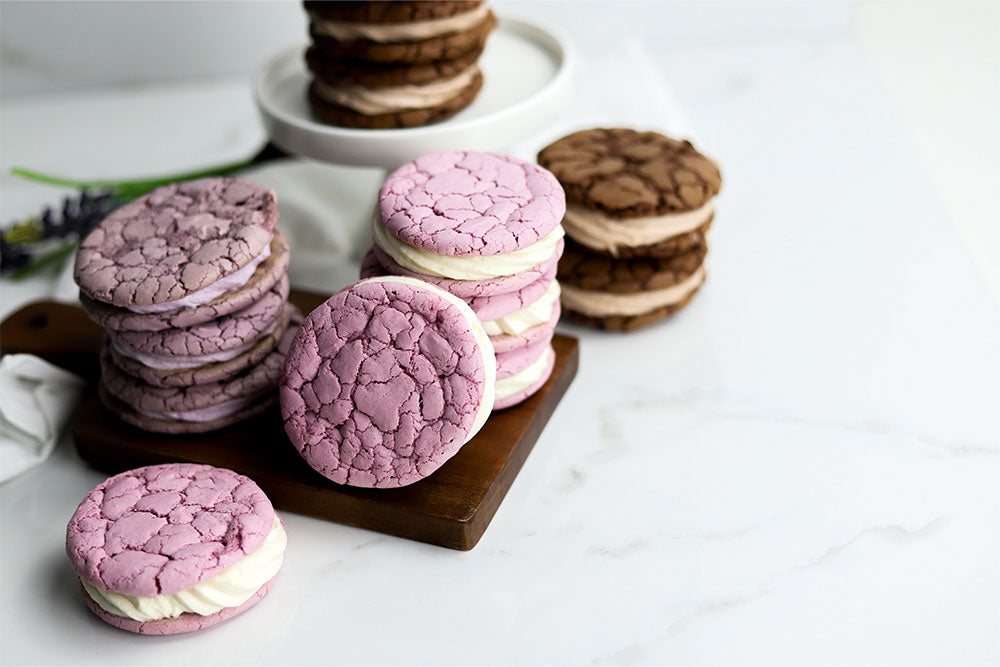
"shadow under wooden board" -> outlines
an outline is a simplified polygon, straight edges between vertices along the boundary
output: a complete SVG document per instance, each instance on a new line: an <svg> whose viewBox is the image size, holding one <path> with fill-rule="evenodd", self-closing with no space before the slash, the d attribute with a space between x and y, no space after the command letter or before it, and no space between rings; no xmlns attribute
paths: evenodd
<svg viewBox="0 0 1000 667"><path fill-rule="evenodd" d="M102 471L113 473L144 465L183 460L230 468L253 478L267 493L277 508L459 550L471 550L482 536L537 439L576 374L578 363L578 339L558 334L553 339L556 358L552 376L536 394L518 406L493 413L480 432L432 476L404 488L376 490L342 486L325 479L308 466L287 439L277 407L254 419L208 434L175 436L146 433L120 420L92 395L77 414L72 430L79 456ZM38 301L9 316L0 326L0 353L32 353L83 376L93 384L98 378L97 355L104 334L78 306ZM293 290L289 299L307 313L325 299L321 295Z"/></svg>

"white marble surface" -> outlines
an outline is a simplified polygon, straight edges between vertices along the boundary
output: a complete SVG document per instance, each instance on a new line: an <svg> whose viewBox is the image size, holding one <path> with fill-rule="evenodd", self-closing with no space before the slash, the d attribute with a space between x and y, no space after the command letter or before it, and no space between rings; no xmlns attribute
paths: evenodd
<svg viewBox="0 0 1000 667"><path fill-rule="evenodd" d="M670 89L620 90L594 114L593 91L567 123L625 122L682 127L723 164L726 182L711 240L709 283L689 308L667 323L624 337L560 325L581 338L581 370L476 550L457 553L295 515L285 515L290 541L285 571L265 602L239 620L191 637L141 638L110 630L83 608L62 550L64 525L80 498L104 476L84 467L66 441L47 465L0 487L0 661L5 663L152 664L257 662L266 664L629 663L992 664L1000 660L1000 298L987 287L955 225L956 210L901 117L850 22L829 11L816 27L781 34L783 9L768 5L775 33L742 40L698 35L686 41L619 43L579 29L594 75L605 77L620 65L637 65L648 81L671 81L685 119L673 115ZM72 174L150 173L208 163L249 153L261 138L245 81L3 101L0 169L15 163ZM353 221L367 204L346 196L332 172L301 165L258 174L277 185L303 179L326 192L311 202L299 197L286 215L316 222L296 240L295 282L332 289L352 278ZM28 213L53 193L2 176L0 220ZM58 288L51 280L0 285L0 312Z"/></svg>

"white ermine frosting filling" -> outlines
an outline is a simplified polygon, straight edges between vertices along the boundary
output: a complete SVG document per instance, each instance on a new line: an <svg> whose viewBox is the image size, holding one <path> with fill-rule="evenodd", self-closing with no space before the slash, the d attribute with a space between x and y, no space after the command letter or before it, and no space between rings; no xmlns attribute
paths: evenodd
<svg viewBox="0 0 1000 667"><path fill-rule="evenodd" d="M241 288L247 284L259 265L270 256L271 252L270 242L260 254L243 267L232 273L219 279L211 284L177 300L144 306L131 305L125 307L130 311L141 314L160 313L185 308L191 308L208 303L224 293Z"/></svg>
<svg viewBox="0 0 1000 667"><path fill-rule="evenodd" d="M625 218L613 218L598 211L583 208L569 203L563 221L573 239L591 248L608 252L614 256L621 247L636 247L654 244L676 236L696 230L707 222L713 214L713 206L711 201L694 210L651 217Z"/></svg>
<svg viewBox="0 0 1000 667"><path fill-rule="evenodd" d="M702 283L705 277L704 266L701 266L690 276L681 282L666 288L624 294L582 289L569 285L564 285L562 291L562 303L566 308L591 317L618 316L633 316L647 313L662 307L679 303Z"/></svg>
<svg viewBox="0 0 1000 667"><path fill-rule="evenodd" d="M547 367L549 360L555 351L550 345L540 354L538 358L521 371L496 382L496 399L500 400L509 397L530 387L541 379Z"/></svg>
<svg viewBox="0 0 1000 667"><path fill-rule="evenodd" d="M366 115L375 115L411 109L423 109L437 106L455 97L471 84L479 69L474 65L455 76L418 85L410 84L380 88L371 88L354 84L333 84L319 79L315 79L316 93L328 102L349 108Z"/></svg>
<svg viewBox="0 0 1000 667"><path fill-rule="evenodd" d="M279 317L266 328L256 339L235 348L202 355L181 356L154 354L144 352L136 349L122 342L113 334L109 335L112 346L120 355L137 360L148 367L161 370L174 370L194 368L208 364L230 360L252 349L261 339L272 334L281 318Z"/></svg>
<svg viewBox="0 0 1000 667"><path fill-rule="evenodd" d="M378 42L402 42L423 40L464 31L472 28L485 19L490 9L485 3L469 11L444 18L400 23L366 23L326 20L317 18L313 21L313 27L316 33L342 41L368 40Z"/></svg>
<svg viewBox="0 0 1000 667"><path fill-rule="evenodd" d="M469 324L472 333L481 352L485 375L483 396L474 421L465 442L471 440L483 426L492 411L495 400L496 362L493 346L479 319L465 301L442 289L416 278L399 276L386 276L366 279L356 284L377 283L399 283L423 288L440 296L458 308Z"/></svg>
<svg viewBox="0 0 1000 667"><path fill-rule="evenodd" d="M443 255L432 253L405 243L389 233L377 212L372 221L373 240L376 244L400 266L416 273L459 280L484 280L513 275L535 267L552 258L559 241L565 233L562 225L558 225L546 235L530 246L503 255Z"/></svg>
<svg viewBox="0 0 1000 667"><path fill-rule="evenodd" d="M546 292L535 301L520 310L503 317L483 323L484 328L489 336L518 335L537 325L548 322L551 318L561 292L560 285L557 280L552 280Z"/></svg>
<svg viewBox="0 0 1000 667"><path fill-rule="evenodd" d="M176 617L184 613L191 613L205 616L214 614L226 608L237 607L249 600L259 589L276 575L281 566L288 539L283 526L275 513L271 530L259 548L238 562L211 578L179 593L152 597L129 596L102 590L83 581L83 587L93 600L105 611L116 616L128 618L141 622Z"/></svg>

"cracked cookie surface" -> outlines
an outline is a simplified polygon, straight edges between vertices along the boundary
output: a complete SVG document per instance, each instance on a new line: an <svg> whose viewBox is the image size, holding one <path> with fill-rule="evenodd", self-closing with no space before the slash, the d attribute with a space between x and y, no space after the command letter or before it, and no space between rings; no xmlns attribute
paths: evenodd
<svg viewBox="0 0 1000 667"><path fill-rule="evenodd" d="M286 353L297 331L297 327L289 326L285 331L276 349L269 353L261 362L238 374L213 382L188 386L156 386L125 372L115 364L108 345L102 348L100 360L102 372L101 385L110 395L140 413L155 415L171 412L183 412L204 409L239 399L261 397L262 403L267 394L273 394L279 380Z"/></svg>
<svg viewBox="0 0 1000 667"><path fill-rule="evenodd" d="M252 480L229 470L194 464L166 464L135 469L109 478L86 496L67 525L66 551L74 569L81 579L98 588L120 594L147 597L176 594L212 577L238 562L261 546L272 526L274 510L266 495Z"/></svg>
<svg viewBox="0 0 1000 667"><path fill-rule="evenodd" d="M283 275L276 284L256 302L244 309L207 322L189 327L152 332L109 331L108 334L121 344L147 354L171 357L182 357L204 355L230 350L249 344L262 337L262 333L275 324L284 311L289 291L289 279Z"/></svg>
<svg viewBox="0 0 1000 667"><path fill-rule="evenodd" d="M303 317L295 306L286 303L284 310L272 332L258 340L252 348L231 359L189 368L175 369L171 370L150 368L141 362L121 354L112 346L108 346L113 362L121 370L152 385L160 387L181 387L218 382L234 376L262 362L276 349L289 325L299 326Z"/></svg>
<svg viewBox="0 0 1000 667"><path fill-rule="evenodd" d="M426 154L398 169L387 178L380 190L378 209L381 220L391 235L412 246L441 255L503 255L531 246L554 229L560 222L565 212L565 198L562 188L551 173L537 165L508 156L490 153L450 151Z"/></svg>
<svg viewBox="0 0 1000 667"><path fill-rule="evenodd" d="M91 299L81 291L80 300L84 309L92 319L104 328L125 331L160 331L171 328L184 328L210 321L248 307L257 301L266 293L285 275L290 259L290 251L287 241L279 228L275 227L270 245L272 254L260 264L248 282L240 288L225 293L205 304L158 313L142 314Z"/></svg>
<svg viewBox="0 0 1000 667"><path fill-rule="evenodd" d="M443 295L423 286L391 281L363 282L348 287L314 310L306 319L289 350L281 380L280 399L286 433L306 461L320 473L335 482L357 486L381 488L403 486L429 475L460 449L473 428L487 392L484 356L467 315Z"/></svg>
<svg viewBox="0 0 1000 667"><path fill-rule="evenodd" d="M539 164L552 171L564 188L568 199L584 207L600 211L614 218L626 218L662 215L693 210L705 204L721 190L721 174L717 164L697 151L689 141L679 141L654 132L641 132L629 129L591 129L570 134L545 148L538 155Z"/></svg>
<svg viewBox="0 0 1000 667"><path fill-rule="evenodd" d="M278 212L274 193L244 179L224 177L204 179L164 186L116 210L83 239L76 257L75 278L82 291L92 299L121 307L154 305L178 300L238 270L260 255L271 239Z"/></svg>

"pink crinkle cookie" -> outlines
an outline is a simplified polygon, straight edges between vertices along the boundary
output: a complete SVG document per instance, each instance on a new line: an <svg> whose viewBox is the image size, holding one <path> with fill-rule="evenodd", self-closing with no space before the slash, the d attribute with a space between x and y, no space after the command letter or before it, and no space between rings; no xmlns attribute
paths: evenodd
<svg viewBox="0 0 1000 667"><path fill-rule="evenodd" d="M250 346L256 341L272 331L284 311L290 288L287 274L258 300L241 310L204 323L184 328L173 328L155 332L109 331L108 335L121 349L152 357L147 363L154 367L158 367L153 359L159 358L168 363L175 362L187 367L197 366L207 362L186 363L184 358L208 356Z"/></svg>
<svg viewBox="0 0 1000 667"><path fill-rule="evenodd" d="M208 322L249 307L274 287L285 274L290 260L290 251L288 243L280 229L275 226L270 244L270 255L257 266L247 282L226 292L203 304L186 307L179 306L168 311L143 314L92 299L81 291L80 296L81 304L90 317L102 327L113 330L130 331L159 331L171 328L184 328Z"/></svg>
<svg viewBox="0 0 1000 667"><path fill-rule="evenodd" d="M92 299L121 307L155 305L179 300L241 269L261 255L270 242L278 211L274 193L243 178L209 178L164 186L116 210L83 239L76 257L75 278L83 293Z"/></svg>
<svg viewBox="0 0 1000 667"><path fill-rule="evenodd" d="M205 628L254 606L270 588L284 553L284 529L265 493L252 480L229 470L203 465L176 463L139 468L113 476L96 487L84 499L66 527L66 553L79 578L86 603L102 619L118 627L142 634L172 634ZM160 618L148 618L170 598L199 597L193 590L237 575L235 580L217 584L231 596L242 586L251 586L246 596L209 614L180 612ZM235 575L228 569L241 562L243 566ZM273 532L280 531L280 540L275 544Z"/></svg>
<svg viewBox="0 0 1000 667"><path fill-rule="evenodd" d="M431 474L453 455L480 429L492 408L495 377L495 359L492 347L477 317L463 301L431 285L410 277L364 279L337 293L308 316L289 349L281 379L280 396L281 410L288 436L308 464L332 481L353 486L384 488L406 486Z"/></svg>
<svg viewBox="0 0 1000 667"><path fill-rule="evenodd" d="M504 317L520 310L544 295L555 276L559 254L558 252L551 262L546 262L544 270L537 279L518 289L507 292L484 290L482 294L477 296L468 296L456 295L466 301L482 321L488 321ZM371 248L361 264L360 278L389 275L399 275L399 273L382 265L375 250ZM473 281L459 281L422 276L414 276L435 284L445 290L455 294L452 290L448 289L449 285L440 283L457 283ZM390 258L389 263L399 268Z"/></svg>
<svg viewBox="0 0 1000 667"><path fill-rule="evenodd" d="M378 208L381 219L389 233L408 244L439 255L503 255L531 246L554 229L560 222L565 212L565 197L561 186L552 174L538 165L501 154L459 151L446 151L426 154L399 168L387 178L380 190Z"/></svg>

